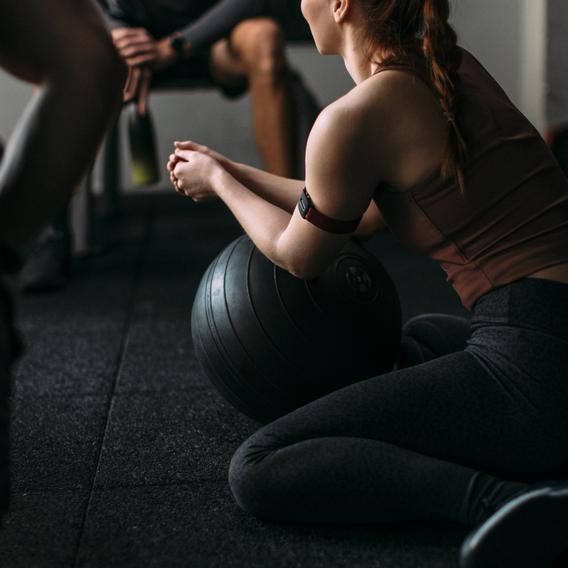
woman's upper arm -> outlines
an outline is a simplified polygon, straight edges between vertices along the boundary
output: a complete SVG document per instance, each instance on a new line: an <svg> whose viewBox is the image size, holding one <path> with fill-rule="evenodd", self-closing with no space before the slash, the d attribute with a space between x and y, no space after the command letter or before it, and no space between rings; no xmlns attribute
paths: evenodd
<svg viewBox="0 0 568 568"><path fill-rule="evenodd" d="M306 154L306 187L311 197L313 205L320 213L337 220L349 221L361 218L367 210L379 177L376 161L371 158L377 150L370 143L364 113L359 109L335 103L320 115L309 137ZM304 219L296 208L289 224L279 240L279 248L287 259L286 263L292 273L300 277L308 278L316 276L326 268L353 234L335 234L320 229Z"/></svg>
<svg viewBox="0 0 568 568"><path fill-rule="evenodd" d="M386 226L385 220L378 206L374 200L372 200L369 205L358 227L354 234L354 237L364 239L369 238L376 234L385 230Z"/></svg>

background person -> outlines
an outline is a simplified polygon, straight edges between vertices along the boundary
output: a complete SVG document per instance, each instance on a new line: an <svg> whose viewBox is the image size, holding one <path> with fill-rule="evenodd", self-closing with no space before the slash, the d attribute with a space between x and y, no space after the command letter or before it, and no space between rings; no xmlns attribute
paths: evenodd
<svg viewBox="0 0 568 568"><path fill-rule="evenodd" d="M163 73L177 66L176 76L208 77L229 96L237 96L248 90L251 96L253 127L257 147L267 169L277 175L292 176L296 172L297 150L297 116L291 71L285 53L285 30L303 28L298 1L236 0L180 0L174 1L154 0L142 3L119 0L100 0L107 17L116 46L138 80L130 81L132 93L136 90L136 83L143 80L145 69L149 68L155 73Z"/></svg>
<svg viewBox="0 0 568 568"><path fill-rule="evenodd" d="M13 326L13 310L9 295L4 286L4 274L14 271L19 267L17 250L25 249L47 221L68 201L74 186L78 183L94 155L111 118L118 108L125 69L115 50L98 9L90 0L56 0L48 3L23 0L0 3L0 66L19 79L41 87L28 105L8 143L0 168L0 512L7 507L9 484L9 419L10 369L19 353L19 343Z"/></svg>
<svg viewBox="0 0 568 568"><path fill-rule="evenodd" d="M186 78L204 79L217 85L227 97L238 97L249 90L251 97L253 130L257 148L266 168L276 174L290 177L296 175L299 167L299 116L297 100L297 84L300 79L290 68L286 55L285 35L309 37L309 31L302 17L297 0L152 0L148 2L133 2L126 0L99 0L118 51L129 66L129 75L124 94L125 102L138 98L140 112L145 115L151 80ZM56 290L65 285L69 276L71 260L71 238L67 208L63 208L35 242L33 253L19 275L19 287L26 291Z"/></svg>

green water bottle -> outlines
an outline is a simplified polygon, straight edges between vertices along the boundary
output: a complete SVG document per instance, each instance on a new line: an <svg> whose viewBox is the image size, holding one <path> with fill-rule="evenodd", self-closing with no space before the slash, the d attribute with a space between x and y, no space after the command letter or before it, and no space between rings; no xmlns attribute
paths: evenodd
<svg viewBox="0 0 568 568"><path fill-rule="evenodd" d="M138 101L134 100L126 104L124 111L126 114L128 137L131 157L131 171L133 184L137 187L147 186L155 183L160 180L160 172L155 133L153 122L148 105L141 111Z"/></svg>

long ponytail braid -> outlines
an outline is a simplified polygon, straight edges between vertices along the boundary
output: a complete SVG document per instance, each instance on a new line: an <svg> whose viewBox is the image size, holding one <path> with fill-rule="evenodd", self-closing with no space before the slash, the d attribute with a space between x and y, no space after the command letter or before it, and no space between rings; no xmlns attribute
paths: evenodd
<svg viewBox="0 0 568 568"><path fill-rule="evenodd" d="M456 33L448 22L450 10L449 0L357 0L363 10L365 18L365 29L362 36L366 41L369 58L373 59L377 46L382 50L380 65L384 66L401 63L413 64L422 59L426 65L432 85L439 97L442 112L448 123L448 136L443 158L441 172L444 177L455 178L461 192L465 191L464 171L467 154L467 149L457 121L457 90L459 78L457 73L460 59Z"/></svg>
<svg viewBox="0 0 568 568"><path fill-rule="evenodd" d="M424 23L422 47L430 73L432 83L438 94L443 115L447 119L449 127L447 141L442 164L442 176L447 177L454 177L461 192L465 191L464 168L467 152L466 144L460 130L456 117L457 98L456 91L458 78L457 73L459 62L459 53L457 47L457 34L448 22L449 14L449 6L447 0L423 0L423 15Z"/></svg>

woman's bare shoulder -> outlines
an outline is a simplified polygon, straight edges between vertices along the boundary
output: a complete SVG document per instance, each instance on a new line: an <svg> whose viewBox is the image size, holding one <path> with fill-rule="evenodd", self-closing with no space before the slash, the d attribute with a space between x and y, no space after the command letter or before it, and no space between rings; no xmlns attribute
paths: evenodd
<svg viewBox="0 0 568 568"><path fill-rule="evenodd" d="M364 178L360 182L386 180L405 188L415 178L421 178L424 169L430 173L439 162L444 147L447 124L443 120L437 96L425 82L411 74L399 71L386 71L364 81L325 109L316 122L308 144L308 160L326 158L327 169L330 162L337 164L337 170L349 171ZM408 162L416 163L416 168L408 168Z"/></svg>
<svg viewBox="0 0 568 568"><path fill-rule="evenodd" d="M350 136L367 138L369 134L376 139L388 138L399 125L404 118L416 117L423 113L430 114L437 109L438 102L430 89L418 77L399 71L387 71L363 81L323 110L314 126L316 129L325 131L328 135L336 133L345 138Z"/></svg>
<svg viewBox="0 0 568 568"><path fill-rule="evenodd" d="M368 134L376 130L379 122L376 117L377 111L376 107L368 96L362 96L358 86L353 89L323 109L314 124L310 137L311 141L328 146L332 145L342 152L358 145L368 139Z"/></svg>
<svg viewBox="0 0 568 568"><path fill-rule="evenodd" d="M335 212L350 213L353 207L353 214L358 213L360 205L357 196L367 205L371 195L381 177L381 160L380 135L372 128L368 107L358 103L352 91L324 109L318 118L309 137L306 155L306 181L309 188L317 194L320 189L325 192L326 200L330 214Z"/></svg>

